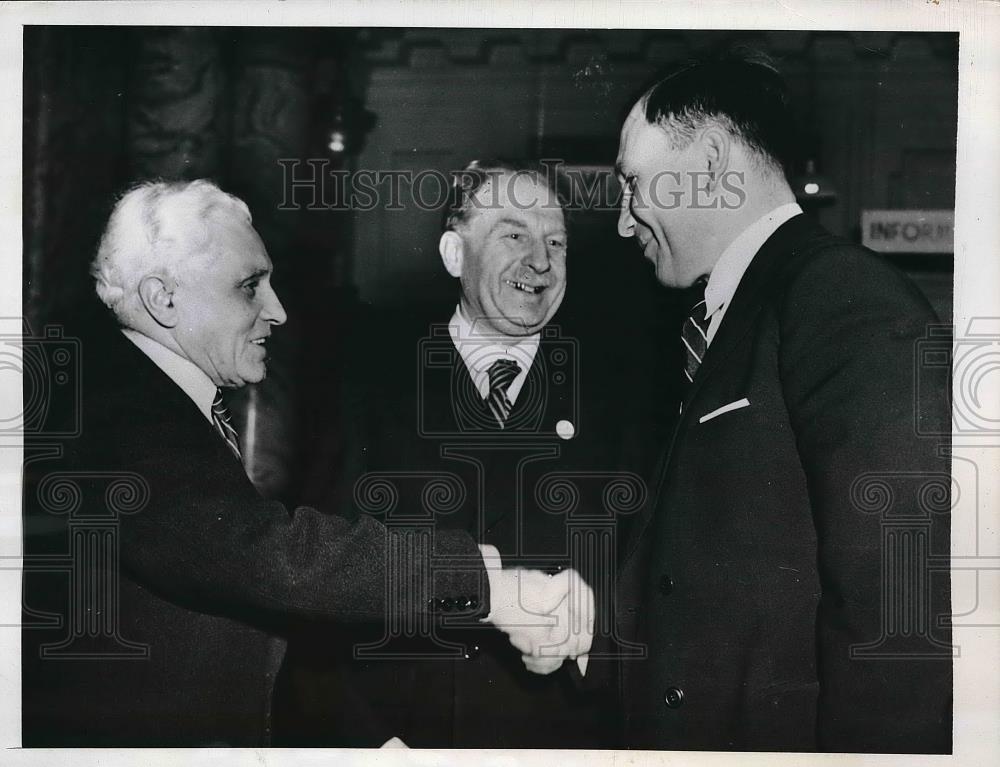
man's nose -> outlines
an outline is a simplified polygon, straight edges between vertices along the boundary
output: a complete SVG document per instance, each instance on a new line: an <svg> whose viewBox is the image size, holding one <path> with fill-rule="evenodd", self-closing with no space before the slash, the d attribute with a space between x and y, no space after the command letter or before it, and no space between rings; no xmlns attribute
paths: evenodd
<svg viewBox="0 0 1000 767"><path fill-rule="evenodd" d="M529 251L524 257L523 262L532 268L536 273L543 273L548 271L551 267L549 255L547 246L544 240L535 240Z"/></svg>
<svg viewBox="0 0 1000 767"><path fill-rule="evenodd" d="M618 234L624 238L628 238L634 236L635 232L635 220L631 212L629 202L623 201L620 208L620 213L617 226Z"/></svg>
<svg viewBox="0 0 1000 767"><path fill-rule="evenodd" d="M287 321L287 316L281 302L273 288L268 287L267 294L265 298L264 307L261 313L262 318L274 325L282 325Z"/></svg>

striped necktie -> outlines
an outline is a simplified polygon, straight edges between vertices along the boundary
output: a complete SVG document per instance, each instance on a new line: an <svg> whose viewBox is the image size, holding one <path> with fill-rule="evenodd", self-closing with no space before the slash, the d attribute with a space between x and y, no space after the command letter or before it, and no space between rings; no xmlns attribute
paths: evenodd
<svg viewBox="0 0 1000 767"><path fill-rule="evenodd" d="M685 362L684 373L688 382L692 382L708 348L707 334L709 322L706 316L706 303L703 298L699 303L695 304L691 311L682 328L681 336L685 354Z"/></svg>
<svg viewBox="0 0 1000 767"><path fill-rule="evenodd" d="M501 428L503 428L512 408L512 405L506 393L510 385L520 372L520 367L515 361L507 359L498 359L488 368L489 386L489 392L486 399L487 405Z"/></svg>
<svg viewBox="0 0 1000 767"><path fill-rule="evenodd" d="M240 452L237 433L230 421L230 414L223 401L221 389L217 389L216 395L211 406L212 420L216 430L226 443L235 456L242 462L242 457Z"/></svg>

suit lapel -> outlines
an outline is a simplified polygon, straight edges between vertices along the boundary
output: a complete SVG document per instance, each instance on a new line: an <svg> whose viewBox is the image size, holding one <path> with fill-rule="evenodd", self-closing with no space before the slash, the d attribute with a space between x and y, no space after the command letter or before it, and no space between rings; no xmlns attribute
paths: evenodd
<svg viewBox="0 0 1000 767"><path fill-rule="evenodd" d="M106 354L110 359L123 360L121 368L109 367L110 377L96 390L108 392L126 391L131 405L153 416L169 410L173 422L217 435L214 428L191 398L149 357L121 333L119 328L103 331L93 349L99 355ZM139 383L133 390L147 392L143 397L136 397L129 386L133 382ZM103 398L109 402L116 402L115 395ZM120 369L129 370L129 376L121 376Z"/></svg>
<svg viewBox="0 0 1000 767"><path fill-rule="evenodd" d="M547 364L549 351L545 341L541 340L536 354L516 400L513 405L509 421L514 427L508 430L514 433L530 432L532 436L545 437L555 436L555 427L556 419L564 417L562 400L556 393Z"/></svg>
<svg viewBox="0 0 1000 767"><path fill-rule="evenodd" d="M455 389L451 396L461 397L462 401L471 403L478 408L478 413L485 423L493 423L493 416L474 381L460 353L456 348L455 365L453 372L453 378Z"/></svg>
<svg viewBox="0 0 1000 767"><path fill-rule="evenodd" d="M685 398L685 405L695 397L706 379L726 360L739 345L753 325L754 320L768 297L776 288L775 276L797 252L812 244L818 236L829 237L827 233L820 229L806 214L799 214L780 226L763 245L753 259L738 287L716 335L708 349L702 364L699 368Z"/></svg>
<svg viewBox="0 0 1000 767"><path fill-rule="evenodd" d="M740 282L723 319L683 400L681 415L660 461L656 487L650 502L645 505L627 546L623 565L631 558L659 503L676 444L688 430L692 416L691 405L706 382L732 355L753 328L758 315L776 287L776 276L794 253L817 236L827 234L804 214L799 214L783 224L768 238L754 257Z"/></svg>
<svg viewBox="0 0 1000 767"><path fill-rule="evenodd" d="M546 365L546 344L542 341L511 411L508 421L509 427L504 429L495 424L492 413L483 401L460 354L456 355L455 381L457 386L462 386L466 395L482 403L482 411L492 427L474 434L474 441L480 443L484 449L481 455L485 462L486 471L513 468L519 465L518 458L529 445L541 448L552 443L552 439L541 442L539 438L556 438L555 418L562 417L563 406L554 406L553 402L557 399L549 387ZM495 498L487 503L487 512L484 517L484 535L492 533L511 516L520 503L513 495L515 488L525 491L513 478L509 476L510 498L502 502ZM521 504L526 504L522 497Z"/></svg>
<svg viewBox="0 0 1000 767"><path fill-rule="evenodd" d="M435 367L426 369L423 384L414 389L415 407L422 410L418 418L430 432L432 439L440 439L440 434L482 436L484 425L488 425L493 417L482 398L448 329L449 323L430 324L426 339L432 339L436 348L445 343L452 354L450 367Z"/></svg>
<svg viewBox="0 0 1000 767"><path fill-rule="evenodd" d="M454 394L464 396L464 401L480 404L482 417L493 428L477 429L474 436L494 438L502 434L505 439L513 435L537 437L556 437L556 422L561 419L571 419L572 404L567 398L555 395L551 382L547 378L547 345L543 339L507 419L508 428L502 429L495 423L493 415L475 384L460 354L456 349L453 372ZM566 391L573 391L570 382L562 385ZM456 429L461 430L457 422Z"/></svg>

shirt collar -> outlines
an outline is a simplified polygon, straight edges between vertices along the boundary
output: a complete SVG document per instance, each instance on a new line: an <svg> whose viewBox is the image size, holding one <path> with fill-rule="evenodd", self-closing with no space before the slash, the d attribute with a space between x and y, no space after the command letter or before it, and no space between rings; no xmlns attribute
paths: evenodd
<svg viewBox="0 0 1000 767"><path fill-rule="evenodd" d="M489 393L488 369L498 358L516 361L521 370L508 388L506 394L511 403L515 402L539 348L540 334L524 337L512 338L493 331L487 331L478 324L473 324L466 317L458 305L449 324L449 330L452 340L481 396L485 398Z"/></svg>
<svg viewBox="0 0 1000 767"><path fill-rule="evenodd" d="M783 224L796 215L802 213L801 207L796 203L788 203L777 207L761 217L745 229L723 252L712 271L705 290L706 317L710 317L721 308L730 302L746 270L756 254L771 235Z"/></svg>
<svg viewBox="0 0 1000 767"><path fill-rule="evenodd" d="M208 421L212 421L212 404L218 390L216 386L206 374L193 363L177 354L162 344L139 332L131 329L122 329L122 333L183 390L186 395L193 401Z"/></svg>

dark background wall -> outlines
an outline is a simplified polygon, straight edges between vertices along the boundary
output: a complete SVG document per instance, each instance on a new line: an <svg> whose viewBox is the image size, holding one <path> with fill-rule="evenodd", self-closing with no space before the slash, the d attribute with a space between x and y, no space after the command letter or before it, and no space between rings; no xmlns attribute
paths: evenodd
<svg viewBox="0 0 1000 767"><path fill-rule="evenodd" d="M115 195L137 179L211 177L247 202L276 266L275 284L291 319L276 337L269 379L233 399L237 412L257 411L249 471L262 488L277 495L295 491L296 468L307 462L316 427L341 381L340 343L365 332L364 316L448 318L458 288L440 267L436 246L441 216L410 203L397 211L285 206L286 171L278 161L325 160L328 169L449 171L486 156L548 157L579 165L608 166L614 162L621 116L642 84L667 64L724 45L747 44L775 55L789 82L803 136L798 171L809 158L836 188L836 199L811 211L832 231L859 240L860 210L868 208L950 208L954 205L958 35L952 34L575 30L164 28L26 27L24 35L24 308L32 328L71 320L92 308L92 284L86 272ZM636 390L655 401L658 377L669 371L674 325L683 298L658 287L632 245L615 236L615 211L574 212L570 225L570 287L558 320L580 337L585 354L626 346L633 353ZM951 313L951 258L899 258L946 318ZM345 151L330 151L331 130L344 133Z"/></svg>
<svg viewBox="0 0 1000 767"><path fill-rule="evenodd" d="M860 211L865 208L909 207L952 208L954 203L957 108L957 34L762 32L698 32L499 30L415 30L369 32L364 55L370 69L366 103L380 118L357 162L364 168L453 169L476 157L501 155L554 157L577 163L613 166L621 118L643 84L669 64L727 45L749 45L775 56L789 84L802 136L799 169L811 158L839 192L835 201L815 211L822 223L836 233L860 239ZM362 297L379 302L438 300L452 287L439 279L440 265L434 246L439 220L411 206L401 211L376 210L358 217L354 233L354 279ZM603 265L629 249L614 238L613 213L587 215L586 248L572 247L572 266L596 258ZM608 233L595 244L593 232Z"/></svg>
<svg viewBox="0 0 1000 767"><path fill-rule="evenodd" d="M329 365L313 371L315 360L336 358L337 348L329 334L309 331L338 325L338 314L351 304L342 266L350 261L349 218L327 211L279 210L283 192L280 159L324 156L337 168L345 161L327 151L327 127L332 115L351 102L354 32L324 29L27 27L25 31L24 196L24 312L35 332L48 323L72 324L96 309L88 268L112 205L121 191L138 180L210 178L247 202L275 265L274 283L288 310L289 324L271 346L271 374L266 384L235 393L230 403L239 418L254 408L256 430L242 430L252 478L276 492L293 484L301 425L315 422L304 403L316 403L336 378Z"/></svg>

